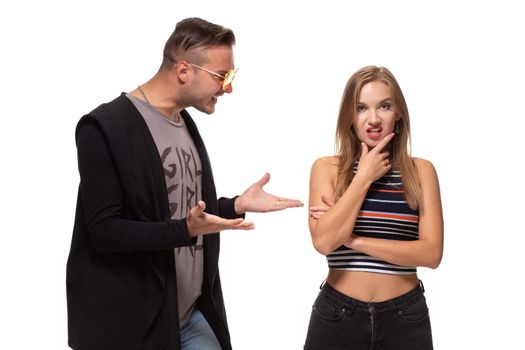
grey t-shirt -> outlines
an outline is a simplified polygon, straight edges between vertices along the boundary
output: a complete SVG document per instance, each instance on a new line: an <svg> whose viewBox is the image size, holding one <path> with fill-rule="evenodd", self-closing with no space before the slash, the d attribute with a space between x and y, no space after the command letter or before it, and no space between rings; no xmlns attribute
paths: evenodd
<svg viewBox="0 0 525 350"><path fill-rule="evenodd" d="M158 150L163 166L167 188L171 219L181 219L186 217L191 208L196 206L197 201L201 199L202 181L202 170L201 161L194 143L182 118L179 123L173 122L162 115L155 107L127 93L127 96L141 113L152 135ZM180 327L184 325L190 316L196 301L202 292L203 272L203 251L202 236L199 236L195 246L175 248L175 261L177 280L178 303Z"/></svg>

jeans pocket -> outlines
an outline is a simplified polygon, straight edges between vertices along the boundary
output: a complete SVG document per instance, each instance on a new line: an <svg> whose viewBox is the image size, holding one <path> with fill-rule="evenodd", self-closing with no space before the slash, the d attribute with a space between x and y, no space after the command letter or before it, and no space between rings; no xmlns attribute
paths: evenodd
<svg viewBox="0 0 525 350"><path fill-rule="evenodd" d="M409 303L399 309L398 312L399 316L404 320L409 323L418 323L427 320L429 317L429 311L427 306L425 297L423 295L421 298L417 298L413 303Z"/></svg>
<svg viewBox="0 0 525 350"><path fill-rule="evenodd" d="M313 313L323 320L332 321L336 322L341 320L345 314L346 310L343 306L338 305L334 305L330 301L323 298L319 296L316 300L313 306Z"/></svg>

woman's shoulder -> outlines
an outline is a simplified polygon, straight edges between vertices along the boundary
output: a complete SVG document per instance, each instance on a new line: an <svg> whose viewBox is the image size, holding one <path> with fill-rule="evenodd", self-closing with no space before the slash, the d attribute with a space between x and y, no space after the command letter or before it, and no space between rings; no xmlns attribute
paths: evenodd
<svg viewBox="0 0 525 350"><path fill-rule="evenodd" d="M434 166L429 160L417 157L412 157L412 160L417 170L420 175L420 177L424 177L433 174L437 176L436 173Z"/></svg>
<svg viewBox="0 0 525 350"><path fill-rule="evenodd" d="M337 169L337 168L339 164L339 157L335 156L324 156L315 160L312 166L314 168L333 168Z"/></svg>
<svg viewBox="0 0 525 350"><path fill-rule="evenodd" d="M313 174L317 174L330 175L332 178L337 172L339 162L339 158L336 156L325 156L319 158L314 161L311 170Z"/></svg>

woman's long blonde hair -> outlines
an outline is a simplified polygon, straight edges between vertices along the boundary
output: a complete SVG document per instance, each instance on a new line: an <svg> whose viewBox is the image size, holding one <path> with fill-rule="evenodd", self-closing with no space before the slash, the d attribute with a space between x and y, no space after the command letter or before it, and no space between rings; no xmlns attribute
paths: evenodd
<svg viewBox="0 0 525 350"><path fill-rule="evenodd" d="M409 152L410 128L410 123L407 105L399 85L390 71L384 67L368 66L359 70L351 76L347 83L342 97L336 131L336 152L339 160L338 167L338 173L335 186L335 201L339 200L350 184L354 176L353 169L355 160L359 160L361 152L361 143L354 130L353 125L357 111L357 107L361 90L368 83L375 81L380 81L384 83L390 88L393 107L399 118L397 128L398 132L390 143L391 148L391 159L393 166L399 169L403 180L403 189L407 203L413 209L419 208L422 202L422 194L415 165Z"/></svg>

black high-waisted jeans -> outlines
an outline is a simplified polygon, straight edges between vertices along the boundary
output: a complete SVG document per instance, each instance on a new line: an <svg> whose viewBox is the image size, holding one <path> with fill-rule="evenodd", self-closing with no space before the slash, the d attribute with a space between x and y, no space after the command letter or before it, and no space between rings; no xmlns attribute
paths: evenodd
<svg viewBox="0 0 525 350"><path fill-rule="evenodd" d="M313 306L304 350L334 350L338 349L353 350L376 350L380 349L389 350L429 350L433 348L429 315L424 294L423 284L421 283L411 291L398 297L383 302L373 303L363 302L347 296L339 292L326 283L322 286L319 294Z"/></svg>

